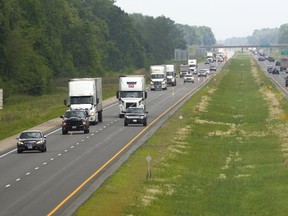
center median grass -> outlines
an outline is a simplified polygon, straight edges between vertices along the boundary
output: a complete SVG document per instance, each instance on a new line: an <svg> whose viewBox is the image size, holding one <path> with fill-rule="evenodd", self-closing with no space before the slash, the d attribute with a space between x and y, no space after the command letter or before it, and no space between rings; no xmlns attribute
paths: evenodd
<svg viewBox="0 0 288 216"><path fill-rule="evenodd" d="M226 64L222 72L216 76L202 89L186 103L121 167L105 182L75 214L79 216L94 215L156 215L222 215L287 215L288 209L288 172L287 168L288 152L286 121L287 102L274 88L260 70L255 61L247 54L239 54ZM147 180L147 162L145 158L149 155L153 159L150 161L152 178ZM179 119L180 115L184 119Z"/></svg>

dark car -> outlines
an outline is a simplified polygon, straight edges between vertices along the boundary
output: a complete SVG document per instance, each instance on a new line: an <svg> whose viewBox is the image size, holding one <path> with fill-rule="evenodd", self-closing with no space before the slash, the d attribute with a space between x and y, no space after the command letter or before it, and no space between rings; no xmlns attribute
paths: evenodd
<svg viewBox="0 0 288 216"><path fill-rule="evenodd" d="M84 110L69 110L63 115L65 116L60 116L60 118L63 118L62 125L62 134L67 134L69 130L70 131L84 131L84 133L89 133L89 117L88 113Z"/></svg>
<svg viewBox="0 0 288 216"><path fill-rule="evenodd" d="M210 65L209 69L211 70L209 71L217 71L217 66L215 65Z"/></svg>
<svg viewBox="0 0 288 216"><path fill-rule="evenodd" d="M278 67L274 67L272 68L270 73L275 74L279 74L280 73L279 69L276 68Z"/></svg>
<svg viewBox="0 0 288 216"><path fill-rule="evenodd" d="M130 107L126 110L124 118L124 126L128 126L128 124L143 124L143 126L147 126L147 112L143 108L139 107Z"/></svg>
<svg viewBox="0 0 288 216"><path fill-rule="evenodd" d="M26 130L28 131L23 131L17 139L18 140L17 145L17 153L21 153L24 151L28 151L35 150L43 152L46 152L46 138L40 130Z"/></svg>
<svg viewBox="0 0 288 216"><path fill-rule="evenodd" d="M275 62L275 59L272 57L270 56L266 59L270 62Z"/></svg>
<svg viewBox="0 0 288 216"><path fill-rule="evenodd" d="M288 76L284 78L285 80L285 86L288 87Z"/></svg>
<svg viewBox="0 0 288 216"><path fill-rule="evenodd" d="M266 60L264 56L259 56L258 59L258 61L265 61Z"/></svg>

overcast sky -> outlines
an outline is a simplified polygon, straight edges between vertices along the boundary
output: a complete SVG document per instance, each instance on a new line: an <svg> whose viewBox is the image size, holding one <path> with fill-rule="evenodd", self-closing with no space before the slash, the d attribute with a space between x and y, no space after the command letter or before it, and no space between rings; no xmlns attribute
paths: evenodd
<svg viewBox="0 0 288 216"><path fill-rule="evenodd" d="M270 28L278 28L283 24L288 23L288 0L217 0L115 0L115 4L127 13L139 13L150 16L157 17L162 15L169 18L177 23L184 24L191 26L206 26L211 28L215 36L216 40L223 40L234 36L237 37L245 37L253 34L253 31L257 29Z"/></svg>

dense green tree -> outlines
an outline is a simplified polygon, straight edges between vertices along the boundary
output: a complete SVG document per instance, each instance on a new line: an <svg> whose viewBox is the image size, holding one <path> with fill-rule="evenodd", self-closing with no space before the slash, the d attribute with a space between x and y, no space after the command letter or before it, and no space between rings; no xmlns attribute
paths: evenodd
<svg viewBox="0 0 288 216"><path fill-rule="evenodd" d="M278 44L278 28L270 29L271 28L267 28L259 30L254 30L252 36L248 37L248 44L264 45L277 44Z"/></svg>
<svg viewBox="0 0 288 216"><path fill-rule="evenodd" d="M146 67L150 64L162 64L173 57L175 48L186 49L187 43L183 36L188 37L183 30L178 28L174 21L163 16L154 18L137 14L129 15L114 4L114 0L11 0L0 0L0 87L5 89L5 94L22 92L32 95L40 95L50 91L52 80L62 77L102 76L107 71L122 71L128 69ZM192 32L195 36L195 42L213 43L213 35L209 28L195 27Z"/></svg>
<svg viewBox="0 0 288 216"><path fill-rule="evenodd" d="M285 24L281 25L279 29L279 33L278 40L280 44L288 44L288 24Z"/></svg>

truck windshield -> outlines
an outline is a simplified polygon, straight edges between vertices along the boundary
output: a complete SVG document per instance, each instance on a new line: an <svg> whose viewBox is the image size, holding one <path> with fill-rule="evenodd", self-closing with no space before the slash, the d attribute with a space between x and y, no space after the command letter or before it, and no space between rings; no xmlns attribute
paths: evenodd
<svg viewBox="0 0 288 216"><path fill-rule="evenodd" d="M175 72L167 72L167 76L175 76Z"/></svg>
<svg viewBox="0 0 288 216"><path fill-rule="evenodd" d="M164 74L152 74L151 77L151 79L159 79L164 78Z"/></svg>
<svg viewBox="0 0 288 216"><path fill-rule="evenodd" d="M120 93L120 97L123 98L142 98L142 92L140 91L123 91Z"/></svg>
<svg viewBox="0 0 288 216"><path fill-rule="evenodd" d="M83 96L79 97L71 97L70 99L70 103L73 104L93 104L93 101L92 96Z"/></svg>

